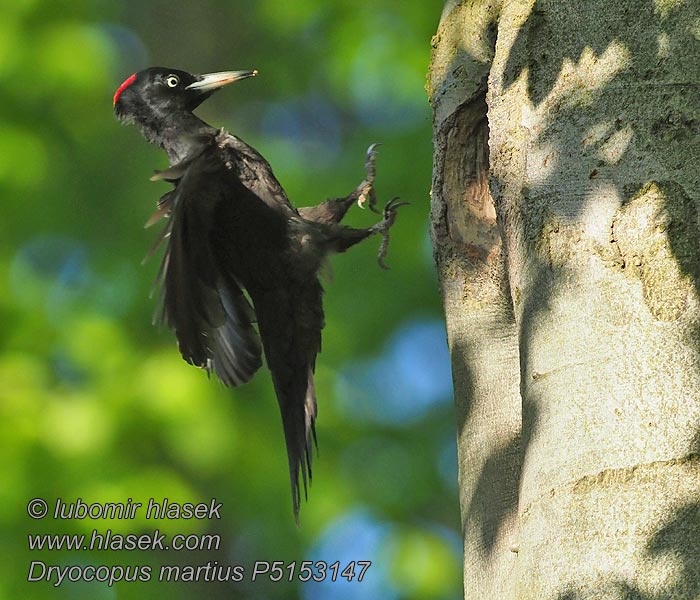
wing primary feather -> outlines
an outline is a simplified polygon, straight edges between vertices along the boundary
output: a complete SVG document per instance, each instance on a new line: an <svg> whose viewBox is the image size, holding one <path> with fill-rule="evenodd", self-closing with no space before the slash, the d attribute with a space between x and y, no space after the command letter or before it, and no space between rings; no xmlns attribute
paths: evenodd
<svg viewBox="0 0 700 600"><path fill-rule="evenodd" d="M252 309L235 278L227 272L210 246L211 232L215 224L215 209L218 204L231 200L219 191L207 187L207 175L216 161L205 151L202 157L188 162L174 190L165 196L170 214L168 222L157 238L148 256L152 255L163 242L167 243L154 283L154 289L159 290L159 307L153 320L174 330L182 356L188 362L215 374L226 385L235 386L248 381L261 365L261 343L253 322ZM200 200L204 193L207 202Z"/></svg>

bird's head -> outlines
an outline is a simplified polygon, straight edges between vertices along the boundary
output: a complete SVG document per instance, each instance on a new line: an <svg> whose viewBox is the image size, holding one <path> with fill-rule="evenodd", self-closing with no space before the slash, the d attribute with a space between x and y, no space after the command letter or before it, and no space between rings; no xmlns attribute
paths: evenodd
<svg viewBox="0 0 700 600"><path fill-rule="evenodd" d="M132 75L123 82L115 92L113 104L116 116L124 122L134 122L142 126L173 114L193 111L200 103L222 87L236 81L257 75L257 71L230 71L196 75L175 69L160 67L152 67Z"/></svg>

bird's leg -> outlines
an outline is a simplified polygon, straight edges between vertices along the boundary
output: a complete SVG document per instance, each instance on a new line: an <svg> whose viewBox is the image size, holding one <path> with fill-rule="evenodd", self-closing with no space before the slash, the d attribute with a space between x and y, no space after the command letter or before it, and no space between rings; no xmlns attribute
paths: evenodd
<svg viewBox="0 0 700 600"><path fill-rule="evenodd" d="M382 240L378 255L378 262L381 268L386 269L390 268L384 262L388 249L389 239L389 231L395 221L398 208L408 204L408 202L401 202L398 198L394 198L386 204L383 213L383 220L369 228L373 233L378 233L382 236Z"/></svg>
<svg viewBox="0 0 700 600"><path fill-rule="evenodd" d="M354 191L344 198L336 198L327 200L315 206L299 208L299 213L304 219L319 223L339 223L352 205L356 202L363 209L367 204L372 212L379 212L375 209L376 201L376 196L373 186L376 175L376 159L378 143L373 143L367 150L365 162L366 177L357 187Z"/></svg>
<svg viewBox="0 0 700 600"><path fill-rule="evenodd" d="M362 182L350 196L356 198L359 208L364 208L366 203L373 212L379 212L375 209L376 201L376 196L373 185L376 177L376 157L377 153L376 149L379 143L373 143L367 150L365 163L366 177Z"/></svg>
<svg viewBox="0 0 700 600"><path fill-rule="evenodd" d="M362 229L339 226L333 228L329 236L329 249L334 252L341 253L346 251L353 246L370 236L376 234L381 234L382 240L378 256L378 264L385 269L389 269L384 262L387 252L389 240L389 231L395 221L398 207L408 204L407 202L400 202L397 198L393 198L385 207L383 213L383 220L371 227Z"/></svg>

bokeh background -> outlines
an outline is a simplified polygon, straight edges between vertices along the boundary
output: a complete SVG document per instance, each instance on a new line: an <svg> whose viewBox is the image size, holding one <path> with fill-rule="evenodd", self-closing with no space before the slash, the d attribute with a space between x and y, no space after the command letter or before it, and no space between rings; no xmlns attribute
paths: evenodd
<svg viewBox="0 0 700 600"><path fill-rule="evenodd" d="M438 599L460 597L461 562L451 381L443 324L427 231L431 161L431 123L424 87L431 41L443 0L300 0L214 1L4 0L0 6L0 385L0 598L167 598ZM364 153L370 142L381 142L376 189L382 204L395 195L409 201L392 232L387 273L376 265L377 239L332 259L326 297L327 324L317 369L319 450L308 504L303 503L300 529L294 524L281 425L269 375L264 368L249 385L230 391L180 359L171 333L150 326L154 303L148 297L158 260L140 264L157 231L142 228L167 185L148 182L152 170L166 165L162 151L145 143L136 129L119 126L112 116L113 91L131 73L154 64L197 72L257 68L261 75L223 90L199 109L200 116L245 138L268 158L293 202L302 206L349 193L363 178ZM31 560L54 565L146 565L220 563L250 566L257 560L373 561L362 583L180 583L62 584L25 582ZM36 497L94 502L146 501L151 497L193 502L216 498L225 504L221 521L33 521L26 513L27 500ZM223 546L216 552L29 552L26 538L29 533L87 533L108 528L122 534L150 531L157 525L164 532L220 533ZM376 222L378 216L354 208L347 221L360 227Z"/></svg>

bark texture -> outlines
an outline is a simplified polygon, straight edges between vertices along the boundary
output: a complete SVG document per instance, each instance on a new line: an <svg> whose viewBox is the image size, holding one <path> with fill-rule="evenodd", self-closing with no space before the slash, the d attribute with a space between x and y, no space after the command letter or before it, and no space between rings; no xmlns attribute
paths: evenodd
<svg viewBox="0 0 700 600"><path fill-rule="evenodd" d="M519 471L521 462L520 443L521 405L519 395L519 363L516 328L506 273L502 242L488 180L489 162L487 106L486 101L487 79L495 41L495 11L486 3L462 4L447 8L438 32L433 41L434 50L429 89L435 111L434 126L435 163L432 196L432 235L446 315L457 408L460 497L465 555L464 576L473 598L510 598L514 590L510 574L516 566L515 541Z"/></svg>
<svg viewBox="0 0 700 600"><path fill-rule="evenodd" d="M457 400L461 498L465 551L465 597L499 599L700 598L700 108L700 2L677 0L590 0L524 0L448 2L435 41L428 91L434 108L433 239L445 305Z"/></svg>

